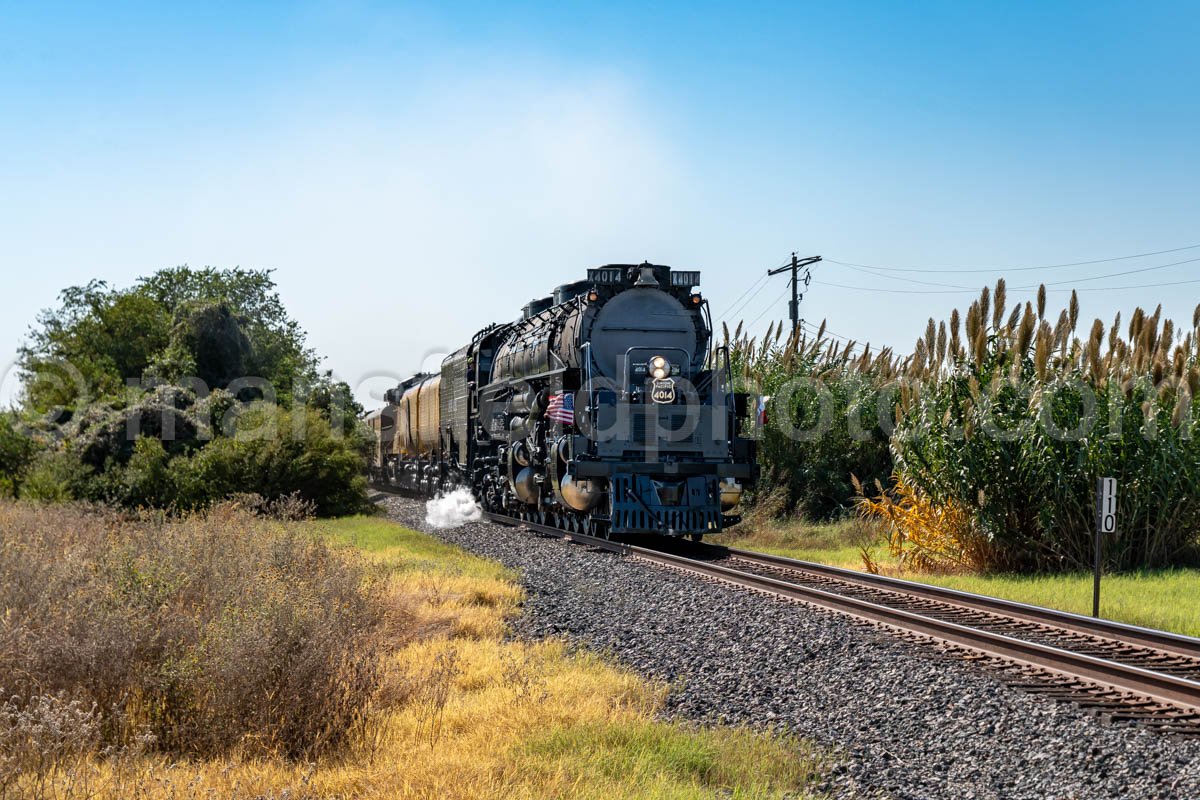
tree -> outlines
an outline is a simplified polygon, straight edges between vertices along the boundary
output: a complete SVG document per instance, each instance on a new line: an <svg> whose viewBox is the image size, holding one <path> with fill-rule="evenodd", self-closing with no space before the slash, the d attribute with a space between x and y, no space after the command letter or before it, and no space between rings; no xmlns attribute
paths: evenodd
<svg viewBox="0 0 1200 800"><path fill-rule="evenodd" d="M61 292L59 308L44 311L19 354L27 408L42 413L61 406L73 411L88 400L123 397L126 385L147 379L176 380L186 376L202 378L210 388L223 388L239 377L257 377L271 383L278 401L288 404L299 389L319 383L316 357L297 322L289 317L277 293L269 270L196 270L183 266L162 270L141 280L131 289L116 290L99 280Z"/></svg>
<svg viewBox="0 0 1200 800"><path fill-rule="evenodd" d="M236 317L251 347L244 359L245 375L264 378L272 384L281 402L289 402L299 388L316 382L318 361L313 351L306 346L306 336L296 321L290 318L279 296L269 270L248 270L240 268L221 270L210 268L195 270L185 265L160 271L139 281L135 290L152 299L172 315L177 325L202 307L216 304L225 307Z"/></svg>
<svg viewBox="0 0 1200 800"><path fill-rule="evenodd" d="M50 500L78 499L185 510L199 508L234 494L252 493L272 501L299 492L322 514L352 513L365 508L365 465L370 442L349 386L317 372L317 360L298 324L287 315L268 271L192 269L185 266L160 271L125 290L115 290L98 281L63 291L58 308L44 312L21 354L27 413L66 409L69 414L53 414L47 439L54 444L39 452L0 429L0 492ZM271 388L246 386L241 378L264 379Z"/></svg>
<svg viewBox="0 0 1200 800"><path fill-rule="evenodd" d="M140 379L156 355L168 345L172 318L159 303L135 292L111 290L103 281L93 281L85 286L69 288L60 294L60 308L42 312L38 320L40 327L32 331L30 341L20 349L19 362L25 386L25 403L34 411L45 412L57 406L72 408L95 397L119 395L128 379Z"/></svg>

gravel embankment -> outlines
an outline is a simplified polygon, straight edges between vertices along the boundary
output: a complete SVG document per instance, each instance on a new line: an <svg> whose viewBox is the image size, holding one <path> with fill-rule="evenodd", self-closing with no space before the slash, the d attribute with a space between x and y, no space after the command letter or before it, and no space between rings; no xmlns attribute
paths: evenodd
<svg viewBox="0 0 1200 800"><path fill-rule="evenodd" d="M932 656L931 652L833 614L504 526L474 522L455 529L429 531L440 538L519 570L529 598L514 628L518 635L531 638L558 636L609 654L642 673L672 682L669 712L686 718L784 726L833 750L837 759L824 790L836 797L954 798L1200 798L1200 742L1181 742L1146 731L1110 725L1070 705L1043 700L1004 686L985 673ZM381 499L392 519L425 531L424 503L395 497Z"/></svg>

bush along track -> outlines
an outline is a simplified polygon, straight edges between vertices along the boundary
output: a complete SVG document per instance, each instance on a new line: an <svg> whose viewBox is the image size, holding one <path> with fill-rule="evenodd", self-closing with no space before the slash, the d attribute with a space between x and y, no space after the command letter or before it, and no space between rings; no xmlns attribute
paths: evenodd
<svg viewBox="0 0 1200 800"><path fill-rule="evenodd" d="M610 653L649 677L671 682L665 713L784 729L837 751L839 759L823 789L836 796L1045 798L1049 796L1103 798L1197 796L1200 792L1200 745L1104 722L1070 705L1042 700L1009 688L984 672L931 656L930 652L837 616L501 526L479 523L434 533L442 538L519 570L528 597L514 630L530 639L564 636L595 651ZM390 497L384 501L393 517L416 527L423 523L423 504Z"/></svg>

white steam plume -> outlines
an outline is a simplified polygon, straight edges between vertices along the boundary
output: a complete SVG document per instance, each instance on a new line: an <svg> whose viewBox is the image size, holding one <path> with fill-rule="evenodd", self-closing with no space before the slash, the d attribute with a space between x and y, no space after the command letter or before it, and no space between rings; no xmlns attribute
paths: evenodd
<svg viewBox="0 0 1200 800"><path fill-rule="evenodd" d="M458 527L466 523L479 521L482 517L482 509L467 488L459 488L426 502L426 523L433 527L441 529Z"/></svg>

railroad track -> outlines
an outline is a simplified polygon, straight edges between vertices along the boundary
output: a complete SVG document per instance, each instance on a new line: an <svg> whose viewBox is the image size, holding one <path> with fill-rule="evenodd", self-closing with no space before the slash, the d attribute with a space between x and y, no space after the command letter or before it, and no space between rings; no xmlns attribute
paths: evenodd
<svg viewBox="0 0 1200 800"><path fill-rule="evenodd" d="M488 513L484 517L500 524L514 525L728 583L825 608L871 623L888 627L906 637L937 643L944 654L974 663L1024 691L1077 704L1115 722L1127 722L1179 736L1200 736L1200 639L871 574L736 549L663 538L639 546L566 531L529 520Z"/></svg>

